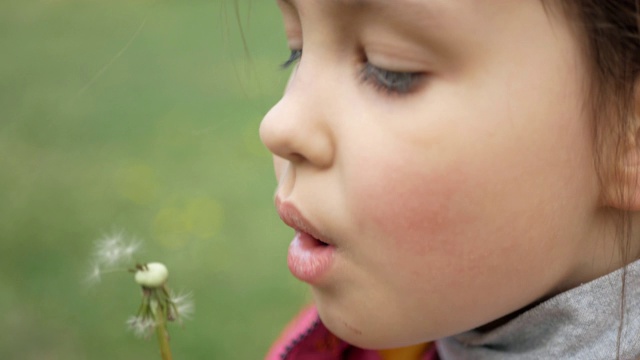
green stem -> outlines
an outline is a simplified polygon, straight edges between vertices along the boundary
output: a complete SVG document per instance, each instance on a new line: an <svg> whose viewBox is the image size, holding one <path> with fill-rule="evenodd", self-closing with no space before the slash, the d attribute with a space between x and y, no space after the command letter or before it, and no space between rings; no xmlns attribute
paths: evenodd
<svg viewBox="0 0 640 360"><path fill-rule="evenodd" d="M153 311L155 316L156 324L156 332L159 344L162 360L172 360L172 356L170 347L169 342L169 335L166 327L166 323L164 313L161 308L161 307L157 301L152 301Z"/></svg>

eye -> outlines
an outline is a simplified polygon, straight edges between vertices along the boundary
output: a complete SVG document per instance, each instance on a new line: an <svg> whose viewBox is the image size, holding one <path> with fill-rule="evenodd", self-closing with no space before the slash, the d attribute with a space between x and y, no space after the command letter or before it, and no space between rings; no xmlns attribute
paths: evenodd
<svg viewBox="0 0 640 360"><path fill-rule="evenodd" d="M289 58L279 66L283 69L287 69L288 68L295 63L301 58L302 54L302 49L292 49Z"/></svg>
<svg viewBox="0 0 640 360"><path fill-rule="evenodd" d="M395 94L402 95L407 94L414 90L418 83L422 78L424 74L417 72L400 72L392 71L380 68L368 62L367 61L361 71L361 80L366 83L370 84L378 90L384 91L390 94Z"/></svg>

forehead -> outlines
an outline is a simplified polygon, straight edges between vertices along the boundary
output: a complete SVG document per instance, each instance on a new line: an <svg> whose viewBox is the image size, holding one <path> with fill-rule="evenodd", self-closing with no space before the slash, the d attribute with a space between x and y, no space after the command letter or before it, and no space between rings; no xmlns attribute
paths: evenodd
<svg viewBox="0 0 640 360"><path fill-rule="evenodd" d="M430 23L448 14L452 14L466 12L476 13L477 11L471 9L482 6L483 0L391 0L276 0L279 4L302 13L311 14L305 11L308 9L314 9L311 13L321 9L332 10L335 12L330 16L341 15L348 17L353 15L374 14L385 14L403 18L402 22ZM507 0L491 0L497 2Z"/></svg>
<svg viewBox="0 0 640 360"><path fill-rule="evenodd" d="M321 0L319 1L331 5L337 5L355 7L380 7L419 6L423 7L428 6L432 6L441 1L442 0ZM293 6L303 2L309 2L309 0L276 0Z"/></svg>

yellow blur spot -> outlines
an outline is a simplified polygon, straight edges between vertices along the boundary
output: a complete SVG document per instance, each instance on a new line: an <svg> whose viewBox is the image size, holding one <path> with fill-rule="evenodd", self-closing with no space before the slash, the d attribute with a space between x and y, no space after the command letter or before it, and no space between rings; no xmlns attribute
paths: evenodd
<svg viewBox="0 0 640 360"><path fill-rule="evenodd" d="M222 207L216 200L209 198L196 198L186 201L182 206L166 207L162 208L156 215L153 225L154 238L166 247L174 249L184 247L191 239L208 239L214 237L219 231L222 225L224 216Z"/></svg>
<svg viewBox="0 0 640 360"><path fill-rule="evenodd" d="M219 230L221 226L223 215L222 207L214 199L208 199L202 198L200 199L195 199L188 203L186 207L186 214L192 235L200 239L212 238Z"/></svg>

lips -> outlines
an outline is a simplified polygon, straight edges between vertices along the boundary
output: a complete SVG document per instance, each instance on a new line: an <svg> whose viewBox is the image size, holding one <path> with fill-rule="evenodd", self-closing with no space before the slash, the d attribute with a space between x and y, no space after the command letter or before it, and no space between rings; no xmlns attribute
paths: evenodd
<svg viewBox="0 0 640 360"><path fill-rule="evenodd" d="M287 202L283 202L277 197L275 201L278 214L283 222L295 230L309 235L319 242L325 245L330 245L333 243L320 233L301 213L293 204Z"/></svg>
<svg viewBox="0 0 640 360"><path fill-rule="evenodd" d="M307 221L298 209L292 203L282 202L276 197L276 205L279 216L287 225L293 228L296 232L294 237L290 244L288 251L287 263L290 271L297 278L305 282L312 284L319 284L324 276L331 268L334 261L335 248L329 240Z"/></svg>

